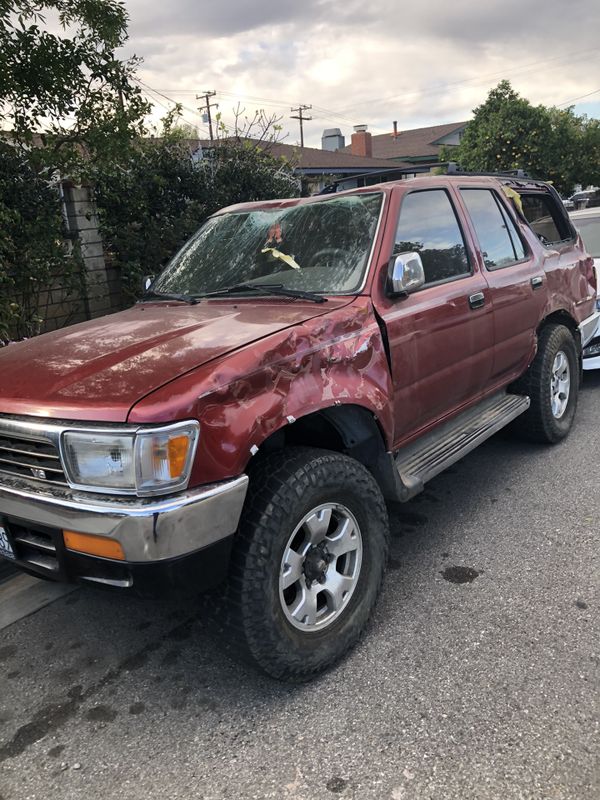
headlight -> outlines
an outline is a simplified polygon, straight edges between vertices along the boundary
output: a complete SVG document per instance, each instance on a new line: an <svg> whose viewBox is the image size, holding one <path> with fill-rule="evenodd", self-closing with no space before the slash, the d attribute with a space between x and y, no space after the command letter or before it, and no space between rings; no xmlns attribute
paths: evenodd
<svg viewBox="0 0 600 800"><path fill-rule="evenodd" d="M125 494L149 495L160 494L185 488L189 480L199 433L199 424L195 422L184 422L161 428L123 432L65 431L62 436L62 450L64 466L68 481L75 488Z"/></svg>
<svg viewBox="0 0 600 800"><path fill-rule="evenodd" d="M134 456L134 434L110 434L67 431L63 435L63 450L66 474L72 484L82 487L88 486L108 488L131 492L136 490L136 482Z"/></svg>

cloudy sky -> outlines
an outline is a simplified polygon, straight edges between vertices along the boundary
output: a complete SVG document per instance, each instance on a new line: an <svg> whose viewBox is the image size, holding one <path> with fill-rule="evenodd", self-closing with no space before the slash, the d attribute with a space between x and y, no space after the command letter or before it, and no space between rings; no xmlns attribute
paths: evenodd
<svg viewBox="0 0 600 800"><path fill-rule="evenodd" d="M592 0L428 0L402 4L401 0L147 0L124 0L130 15L130 39L126 51L145 60L138 73L160 114L175 100L183 104L185 120L201 125L195 94L214 89L224 120L232 119L232 109L239 100L249 113L258 108L281 115L288 142L298 141L298 123L289 118L291 105L312 104L313 121L305 125L305 145L319 146L323 128L339 127L348 138L354 124L366 123L374 134L390 131L394 119L401 129L465 120L498 81L508 77L516 89L535 103L563 105L574 101L577 112L600 117L600 1Z"/></svg>

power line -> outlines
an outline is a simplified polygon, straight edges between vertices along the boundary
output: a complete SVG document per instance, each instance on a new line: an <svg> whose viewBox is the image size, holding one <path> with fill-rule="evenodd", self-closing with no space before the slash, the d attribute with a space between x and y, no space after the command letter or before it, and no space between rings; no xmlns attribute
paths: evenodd
<svg viewBox="0 0 600 800"><path fill-rule="evenodd" d="M135 78L134 81L138 83L147 89L174 104L177 105L195 115L197 114L197 109L195 109L178 102L171 97L165 94L146 83L138 78Z"/></svg>
<svg viewBox="0 0 600 800"><path fill-rule="evenodd" d="M493 78L503 76L509 76L517 74L530 67L536 66L557 61L563 61L567 59L574 60L578 60L586 56L591 52L598 52L599 48L590 48L589 50L581 51L576 54L566 54L549 59L523 64L511 70L504 70L483 76L445 83L429 89L407 93L402 93L375 99L368 99L347 107L341 110L340 114L353 109L368 104L370 105L389 101L401 97L405 98L414 96L419 97L430 94L434 94L455 86L471 83L479 84L484 83Z"/></svg>
<svg viewBox="0 0 600 800"><path fill-rule="evenodd" d="M197 90L161 90L155 89L139 79L135 77L135 81L155 93L166 99L170 102L175 104L195 115L198 113L198 109L192 108L176 100L165 93L166 91L170 91L173 93L178 93L184 91L187 93L197 94ZM233 124L232 122L223 118L223 122L226 124ZM207 134L210 132L205 128L200 128ZM289 105L289 103L282 104L279 105ZM222 94L220 91L215 94Z"/></svg>
<svg viewBox="0 0 600 800"><path fill-rule="evenodd" d="M150 90L142 90L143 95L154 104L158 105L164 109L168 112L171 112L173 109L168 106L160 100L159 100L152 94ZM192 127L197 128L198 126L193 122L182 115L180 115L181 119Z"/></svg>
<svg viewBox="0 0 600 800"><path fill-rule="evenodd" d="M557 104L558 107L567 106L577 101L598 93L600 92L600 88L588 93L571 99L562 103Z"/></svg>
<svg viewBox="0 0 600 800"><path fill-rule="evenodd" d="M549 63L565 61L565 59L578 60L585 57L592 52L598 52L599 48L595 47L574 54L570 53L536 61L523 63L508 72L506 69L485 75L442 84L432 88L408 93L403 93L376 99L369 99L347 107L341 111L335 111L323 107L313 106L313 110L327 119L337 118L349 124L353 124L352 120L345 116L344 112L367 104L383 102L401 97L420 96L439 92L451 87L475 82L480 83L499 76L516 74L526 69ZM241 98L261 102L276 107L285 107L290 105L290 101L250 95L244 95L223 91L218 91L219 95L228 96L236 99ZM169 91L176 94L194 94L197 90L187 89L170 89L162 91Z"/></svg>
<svg viewBox="0 0 600 800"><path fill-rule="evenodd" d="M291 108L290 111L298 113L295 115L293 115L289 118L299 120L300 134L300 146L304 148L304 143L303 124L305 121L309 121L313 119L312 117L306 117L302 115L304 111L312 109L312 105L301 104L296 108Z"/></svg>
<svg viewBox="0 0 600 800"><path fill-rule="evenodd" d="M266 106L276 108L284 108L291 105L290 100L277 100L273 98L267 98L259 96L234 93L221 90L217 90L217 95L237 100L241 99L261 103ZM353 125L355 121L327 108L313 105L312 110L317 113L318 117L328 120ZM195 94L197 90L189 89L165 89L161 91L168 91L174 94Z"/></svg>
<svg viewBox="0 0 600 800"><path fill-rule="evenodd" d="M260 96L242 94L219 90L217 90L217 95L237 100L241 99L260 103L265 106L277 109L282 109L292 104L289 100L277 100ZM352 125L356 124L356 119L351 119L329 109L314 105L310 107L316 113L317 118L332 122L339 124ZM163 89L160 91L169 92L173 94L196 94L198 90L190 89L174 89ZM371 125L372 129L383 133L387 133L387 129Z"/></svg>
<svg viewBox="0 0 600 800"><path fill-rule="evenodd" d="M155 94L165 99L176 106L179 106L184 109L195 115L197 114L197 110L180 103L162 92L152 87L148 84L138 78L133 78L134 81L144 87L146 95L150 97L151 100L167 110L168 111L172 110L154 97ZM181 115L181 118L186 122L193 127L208 133L207 129L195 123Z"/></svg>

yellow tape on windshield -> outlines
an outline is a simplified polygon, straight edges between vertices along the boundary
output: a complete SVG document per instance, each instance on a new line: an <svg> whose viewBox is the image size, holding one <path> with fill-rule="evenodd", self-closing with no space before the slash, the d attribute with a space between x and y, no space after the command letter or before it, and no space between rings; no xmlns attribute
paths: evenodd
<svg viewBox="0 0 600 800"><path fill-rule="evenodd" d="M300 265L295 261L293 257L280 251L275 248L263 248L261 252L264 254L269 252L273 257L278 259L289 265L291 267L295 269L301 269Z"/></svg>

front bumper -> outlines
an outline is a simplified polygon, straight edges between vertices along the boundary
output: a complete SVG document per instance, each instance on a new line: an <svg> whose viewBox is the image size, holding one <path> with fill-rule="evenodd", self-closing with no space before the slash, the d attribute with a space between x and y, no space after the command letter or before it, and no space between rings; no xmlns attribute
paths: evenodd
<svg viewBox="0 0 600 800"><path fill-rule="evenodd" d="M14 480L0 485L0 524L6 530L15 554L15 565L32 574L56 580L80 580L127 589L136 582L136 575L150 577L149 584L161 573L176 575L174 568L191 559L195 564L210 563L207 576L212 584L226 571L229 548L240 518L248 484L248 477L243 475L236 479L188 491L179 495L159 500L99 496L87 497L81 493L58 491L36 491L23 483ZM124 561L94 557L69 550L64 546L63 529L110 538L120 542L125 557ZM214 561L217 553L224 563L221 572Z"/></svg>

